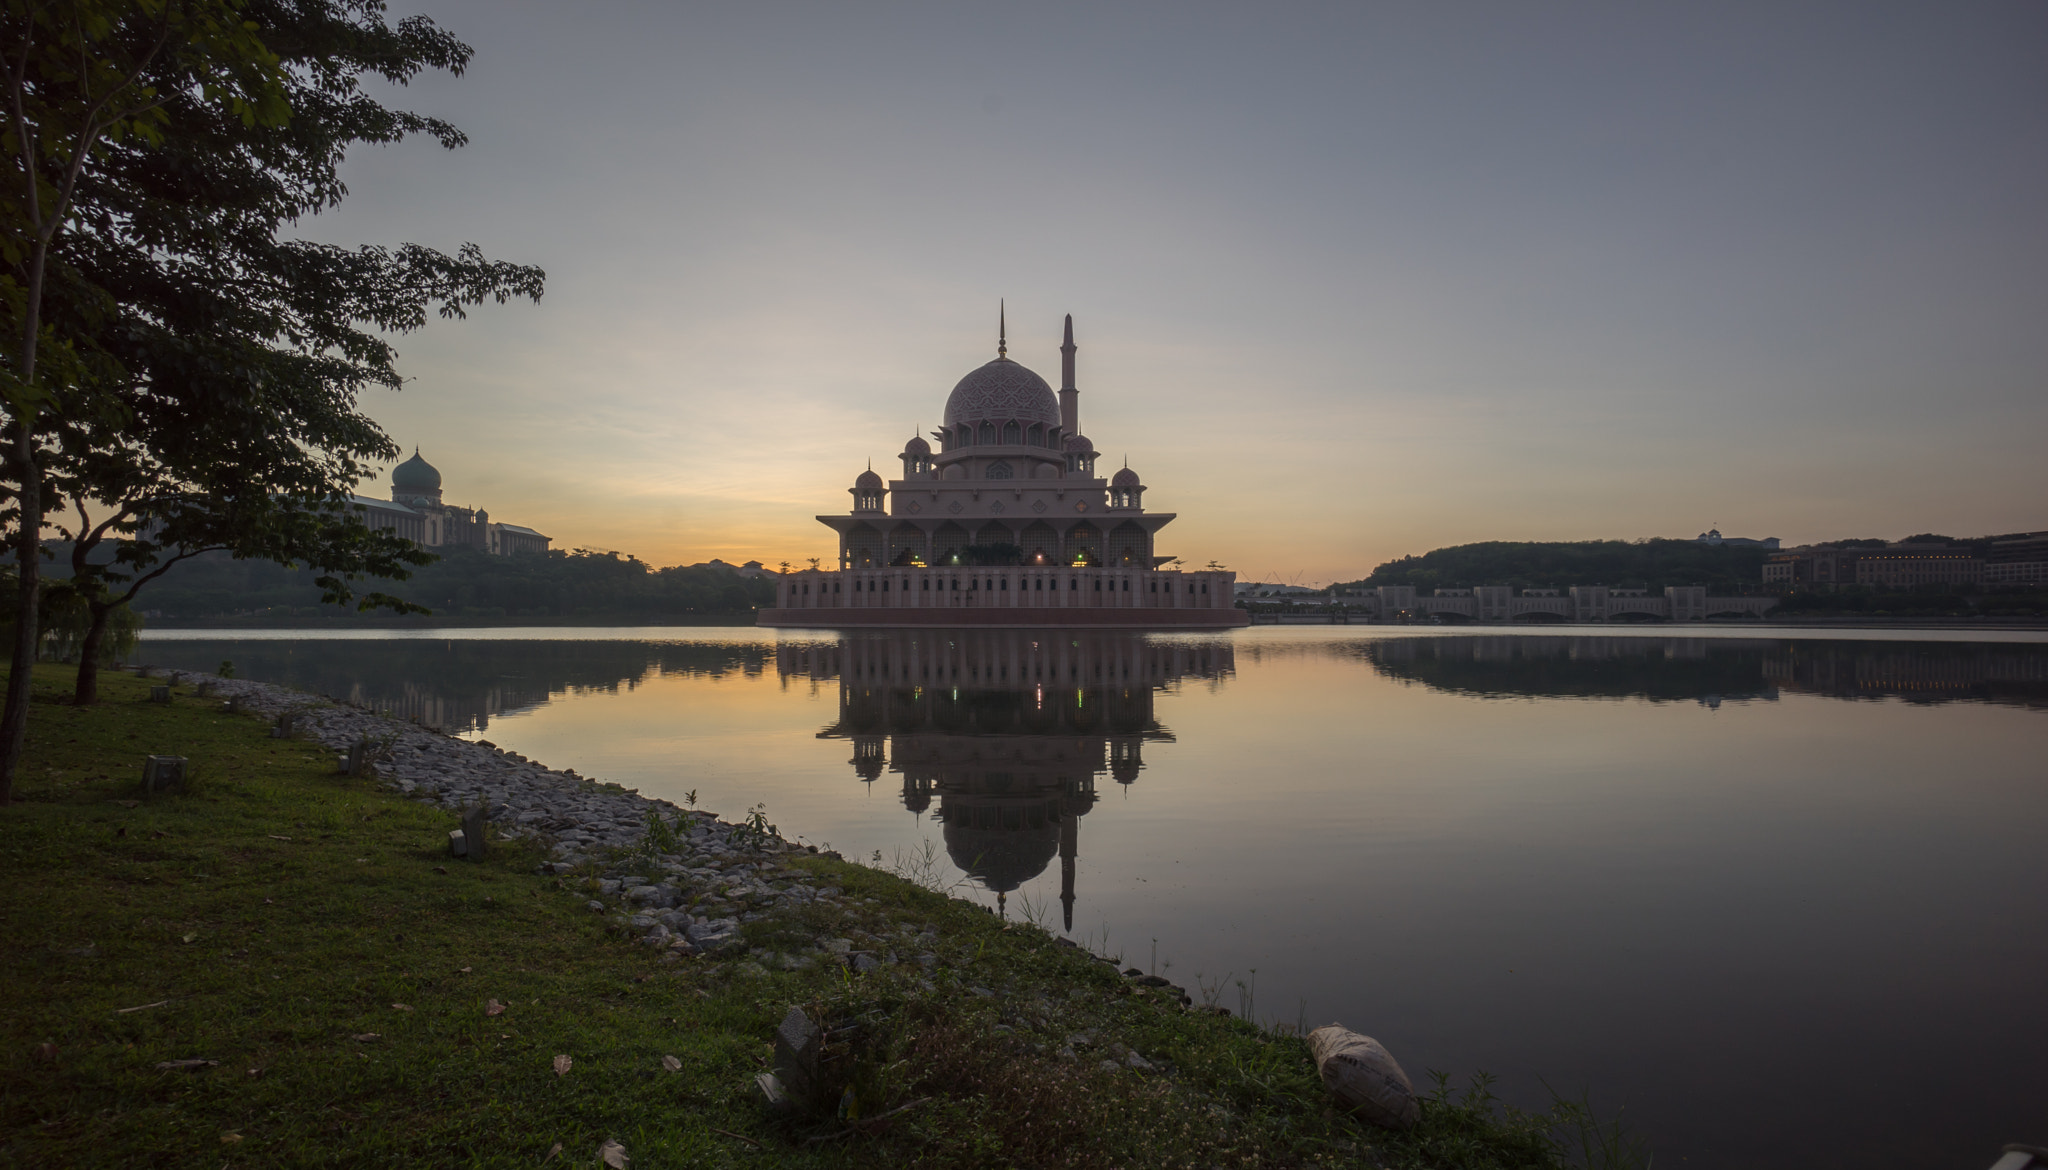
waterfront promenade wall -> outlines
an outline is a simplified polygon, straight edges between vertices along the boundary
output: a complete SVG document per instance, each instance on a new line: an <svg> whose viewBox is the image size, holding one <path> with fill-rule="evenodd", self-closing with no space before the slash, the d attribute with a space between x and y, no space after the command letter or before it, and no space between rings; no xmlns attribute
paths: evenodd
<svg viewBox="0 0 2048 1170"><path fill-rule="evenodd" d="M906 627L1228 628L1248 624L1248 615L1233 605L1234 572L1205 570L1191 572L1037 565L798 571L783 576L777 586L776 607L759 612L758 625L774 627Z"/></svg>

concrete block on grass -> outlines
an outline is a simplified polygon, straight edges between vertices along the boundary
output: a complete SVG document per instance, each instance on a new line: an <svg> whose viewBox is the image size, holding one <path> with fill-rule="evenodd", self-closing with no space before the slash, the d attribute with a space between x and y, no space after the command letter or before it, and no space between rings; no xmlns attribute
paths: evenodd
<svg viewBox="0 0 2048 1170"><path fill-rule="evenodd" d="M776 1032L774 1048L774 1076L792 1101L806 1108L813 1106L817 1088L822 1041L821 1030L800 1008L791 1007Z"/></svg>
<svg viewBox="0 0 2048 1170"><path fill-rule="evenodd" d="M186 785L188 760L184 757L152 755L146 758L142 778L142 787L146 794L169 791L182 791Z"/></svg>
<svg viewBox="0 0 2048 1170"><path fill-rule="evenodd" d="M465 857L472 860L481 860L487 852L487 811L482 805L465 811L462 822L462 833L465 839Z"/></svg>

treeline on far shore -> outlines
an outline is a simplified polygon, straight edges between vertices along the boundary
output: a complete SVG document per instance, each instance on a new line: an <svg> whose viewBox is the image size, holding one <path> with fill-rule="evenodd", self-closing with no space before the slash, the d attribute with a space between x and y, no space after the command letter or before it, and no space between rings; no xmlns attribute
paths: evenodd
<svg viewBox="0 0 2048 1170"><path fill-rule="evenodd" d="M438 560L414 571L406 581L374 581L374 587L430 610L432 619L538 619L628 621L682 621L742 615L773 604L773 578L747 578L719 567L654 567L628 554L579 550L502 557L460 546L442 551ZM353 608L322 603L316 572L254 560L236 560L224 554L208 554L180 564L146 590L135 604L152 625L229 619L392 622L389 612L358 614Z"/></svg>
<svg viewBox="0 0 2048 1170"><path fill-rule="evenodd" d="M1383 585L1410 585L1421 591L1495 584L1526 588L1567 588L1578 584L1655 589L1676 585L1703 585L1723 595L1780 594L1773 617L1926 618L2036 618L2048 616L2048 592L2037 585L1975 585L1929 584L1897 589L1855 585L1818 589L1766 589L1761 572L1770 550L1752 546L1708 545L1689 540L1651 539L1632 541L1532 542L1485 542L1447 547L1382 563L1365 579L1331 587L1338 594L1361 592ZM1991 538L1961 543L1944 536L1926 535L1908 539L1981 546ZM1837 546L1882 546L1880 539L1830 542Z"/></svg>
<svg viewBox="0 0 2048 1170"><path fill-rule="evenodd" d="M1363 580L1334 586L1339 593L1385 586L1412 586L1420 590L1500 584L1524 588L1566 588L1576 585L1655 588L1678 585L1701 585L1730 594L1759 591L1766 551L1758 547L1703 544L1692 540L1652 539L1636 541L1517 542L1497 541L1452 546L1383 563Z"/></svg>

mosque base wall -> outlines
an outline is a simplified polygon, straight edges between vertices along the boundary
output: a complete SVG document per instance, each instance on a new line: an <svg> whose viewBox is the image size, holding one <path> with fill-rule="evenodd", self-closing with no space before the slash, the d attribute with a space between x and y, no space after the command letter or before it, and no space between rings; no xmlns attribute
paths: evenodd
<svg viewBox="0 0 2048 1170"><path fill-rule="evenodd" d="M1248 626L1250 613L1236 608L1195 609L1103 608L945 608L772 608L757 611L757 626L780 628L989 628L1154 630L1161 629L1224 629Z"/></svg>

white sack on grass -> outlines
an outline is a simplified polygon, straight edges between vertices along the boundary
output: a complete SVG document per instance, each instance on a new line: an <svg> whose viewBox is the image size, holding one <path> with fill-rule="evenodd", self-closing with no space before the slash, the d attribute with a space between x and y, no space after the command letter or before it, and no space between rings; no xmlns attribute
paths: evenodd
<svg viewBox="0 0 2048 1170"><path fill-rule="evenodd" d="M1340 1025L1329 1025L1310 1032L1307 1038L1322 1081L1344 1107L1380 1126L1395 1129L1408 1129L1419 1120L1419 1107L1408 1077L1388 1051L1374 1039L1345 1029Z"/></svg>

